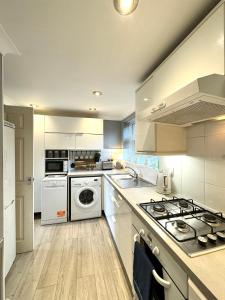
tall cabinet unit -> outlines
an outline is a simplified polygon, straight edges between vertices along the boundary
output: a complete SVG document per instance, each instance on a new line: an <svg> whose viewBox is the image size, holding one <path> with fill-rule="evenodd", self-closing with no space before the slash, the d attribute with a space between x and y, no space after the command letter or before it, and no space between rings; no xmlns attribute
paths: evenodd
<svg viewBox="0 0 225 300"><path fill-rule="evenodd" d="M166 153L186 152L186 145L184 141L186 138L185 128L174 129L173 126L161 127L164 125L147 122L146 116L150 115L153 107L163 107L164 101L167 97L196 79L205 76L216 73L224 75L224 32L225 28L224 21L224 4L221 4L208 15L199 25L152 74L136 92L136 138L137 142L136 147L137 152ZM172 140L176 141L175 145Z"/></svg>
<svg viewBox="0 0 225 300"><path fill-rule="evenodd" d="M41 211L41 194L42 189L41 188L42 180L44 176L45 172L45 135L44 131L45 117L44 115L34 115L34 213L42 212Z"/></svg>
<svg viewBox="0 0 225 300"><path fill-rule="evenodd" d="M3 102L2 81L2 59L1 48L0 50L0 300L4 300L4 286L3 259L4 261L3 246L4 242L3 237L3 123L4 125L3 118Z"/></svg>
<svg viewBox="0 0 225 300"><path fill-rule="evenodd" d="M4 206L4 278L7 275L15 259L16 255L16 219L15 196L15 126L5 121L4 129L4 133L3 170L3 177L4 179L3 184Z"/></svg>

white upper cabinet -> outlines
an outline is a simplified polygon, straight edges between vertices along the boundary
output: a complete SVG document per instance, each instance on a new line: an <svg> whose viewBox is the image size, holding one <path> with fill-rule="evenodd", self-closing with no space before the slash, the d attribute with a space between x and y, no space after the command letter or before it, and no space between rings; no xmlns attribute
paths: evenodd
<svg viewBox="0 0 225 300"><path fill-rule="evenodd" d="M72 117L50 116L45 116L45 132L66 133L78 133L99 134L103 134L103 121L102 119L90 118L78 118Z"/></svg>
<svg viewBox="0 0 225 300"><path fill-rule="evenodd" d="M75 145L75 134L63 133L45 133L45 149L65 149L72 150L76 148Z"/></svg>
<svg viewBox="0 0 225 300"><path fill-rule="evenodd" d="M154 104L160 103L164 99L197 78L216 73L224 75L224 5L222 5L210 16L186 39L182 45L178 47L176 51L154 72Z"/></svg>
<svg viewBox="0 0 225 300"><path fill-rule="evenodd" d="M103 135L89 134L76 134L75 141L76 149L83 150L101 150L103 147Z"/></svg>
<svg viewBox="0 0 225 300"><path fill-rule="evenodd" d="M186 151L186 134L185 129L181 128L177 129L170 125L166 125L151 123L145 119L146 114L148 115L152 108L162 103L165 99L176 91L198 78L216 73L224 75L224 53L224 30L225 26L224 17L224 4L222 4L202 22L176 50L153 72L149 78L136 92L136 152L172 153L182 153Z"/></svg>

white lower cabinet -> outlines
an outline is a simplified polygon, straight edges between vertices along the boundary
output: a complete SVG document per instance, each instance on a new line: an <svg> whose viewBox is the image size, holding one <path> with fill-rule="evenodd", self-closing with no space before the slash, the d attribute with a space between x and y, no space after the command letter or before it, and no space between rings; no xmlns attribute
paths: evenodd
<svg viewBox="0 0 225 300"><path fill-rule="evenodd" d="M45 149L75 149L75 134L59 133L45 133Z"/></svg>
<svg viewBox="0 0 225 300"><path fill-rule="evenodd" d="M101 134L86 134L80 133L82 134L76 134L75 142L76 146L76 149L83 150L81 149L92 150L101 150L103 147L103 135Z"/></svg>
<svg viewBox="0 0 225 300"><path fill-rule="evenodd" d="M207 300L207 299L198 288L190 279L189 277L188 282L188 299L193 300Z"/></svg>
<svg viewBox="0 0 225 300"><path fill-rule="evenodd" d="M110 230L115 242L121 258L128 277L132 284L132 249L133 245L132 238L132 215L131 210L129 206L126 202L117 192L107 180L108 179L104 179L104 210L105 214Z"/></svg>

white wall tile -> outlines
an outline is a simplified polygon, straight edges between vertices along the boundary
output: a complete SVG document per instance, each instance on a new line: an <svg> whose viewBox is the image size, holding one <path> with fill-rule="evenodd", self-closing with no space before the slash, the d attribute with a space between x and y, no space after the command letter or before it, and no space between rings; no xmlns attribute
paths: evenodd
<svg viewBox="0 0 225 300"><path fill-rule="evenodd" d="M204 188L205 180L204 163L204 159L186 156L183 158L182 165L182 193L183 195L194 199L200 202L204 203Z"/></svg>
<svg viewBox="0 0 225 300"><path fill-rule="evenodd" d="M225 188L225 161L223 160L206 160L205 163L205 181L206 183L215 185L220 186Z"/></svg>
<svg viewBox="0 0 225 300"><path fill-rule="evenodd" d="M188 127L187 130L187 137L190 138L197 137L201 137L205 136L205 127L204 123L200 123L202 124L198 124Z"/></svg>
<svg viewBox="0 0 225 300"><path fill-rule="evenodd" d="M164 169L162 170L171 169L173 170L172 183L172 191L175 193L179 194L182 192L181 179L182 162L183 156L179 155L180 156L164 156L160 157L159 164L159 169Z"/></svg>
<svg viewBox="0 0 225 300"><path fill-rule="evenodd" d="M203 137L197 137L193 138L188 138L187 141L187 154L191 156L202 157L206 156L205 155L205 138Z"/></svg>
<svg viewBox="0 0 225 300"><path fill-rule="evenodd" d="M221 134L219 135L214 135L206 136L205 139L205 152L206 158L211 159L225 159L225 134Z"/></svg>
<svg viewBox="0 0 225 300"><path fill-rule="evenodd" d="M205 136L214 135L225 134L225 121L210 121L205 123Z"/></svg>
<svg viewBox="0 0 225 300"><path fill-rule="evenodd" d="M218 211L225 213L225 188L216 186L214 185L206 184L205 187L205 204L210 207Z"/></svg>

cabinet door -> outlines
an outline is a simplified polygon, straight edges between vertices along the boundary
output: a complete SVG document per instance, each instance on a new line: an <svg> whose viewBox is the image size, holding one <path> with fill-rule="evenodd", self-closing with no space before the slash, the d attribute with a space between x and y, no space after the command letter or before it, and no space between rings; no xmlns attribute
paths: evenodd
<svg viewBox="0 0 225 300"><path fill-rule="evenodd" d="M153 93L154 95L153 86L153 77L151 77L136 93L136 116L135 125L136 123L135 144L136 152L146 152L150 151L154 152L156 147L155 142L155 124L151 123L148 121L143 121L141 117L140 118L140 114L151 106L153 102Z"/></svg>
<svg viewBox="0 0 225 300"><path fill-rule="evenodd" d="M53 133L45 133L45 149L75 149L75 134L71 134Z"/></svg>
<svg viewBox="0 0 225 300"><path fill-rule="evenodd" d="M133 262L132 264L133 258L132 252L133 250L133 243L132 220L132 211L128 204L127 204L125 199L124 199L115 191L114 195L115 215L117 223L116 222L117 246L121 257L129 279L132 284Z"/></svg>
<svg viewBox="0 0 225 300"><path fill-rule="evenodd" d="M193 300L207 300L207 299L197 287L189 278L188 281L188 299Z"/></svg>
<svg viewBox="0 0 225 300"><path fill-rule="evenodd" d="M76 149L94 150L101 150L103 147L103 135L87 134L76 134Z"/></svg>
<svg viewBox="0 0 225 300"><path fill-rule="evenodd" d="M172 94L179 89L188 84L197 78L216 73L224 75L224 5L222 5L198 28L154 73L154 105L161 102L165 98Z"/></svg>
<svg viewBox="0 0 225 300"><path fill-rule="evenodd" d="M41 186L42 180L44 176L45 170L44 166L45 150L45 143L44 122L44 115L34 115L34 180L34 212L41 212Z"/></svg>
<svg viewBox="0 0 225 300"><path fill-rule="evenodd" d="M76 133L75 129L76 127L78 131L76 132L79 132L79 120L80 118L67 117L57 116L45 116L45 132L54 133Z"/></svg>
<svg viewBox="0 0 225 300"><path fill-rule="evenodd" d="M83 118L73 117L51 116L45 116L45 132L60 133L80 133L99 134L103 134L103 121L102 119L92 118Z"/></svg>

